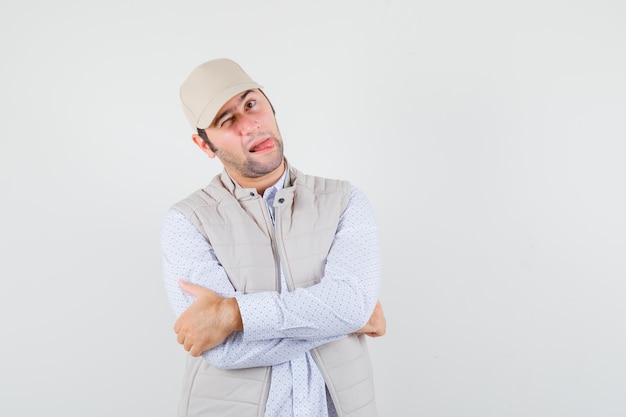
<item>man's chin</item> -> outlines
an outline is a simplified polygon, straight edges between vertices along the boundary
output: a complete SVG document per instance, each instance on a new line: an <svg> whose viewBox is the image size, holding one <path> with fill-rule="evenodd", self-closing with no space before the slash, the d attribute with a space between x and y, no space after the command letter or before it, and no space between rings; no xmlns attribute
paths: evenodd
<svg viewBox="0 0 626 417"><path fill-rule="evenodd" d="M280 156L270 161L263 162L254 160L248 160L248 166L247 166L250 177L255 177L257 178L271 173L278 169L283 163L284 158L281 152Z"/></svg>

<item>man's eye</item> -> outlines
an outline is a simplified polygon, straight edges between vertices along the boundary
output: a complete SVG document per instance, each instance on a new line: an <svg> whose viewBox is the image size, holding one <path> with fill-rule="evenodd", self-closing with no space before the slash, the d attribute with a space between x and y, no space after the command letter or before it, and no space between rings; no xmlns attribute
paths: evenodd
<svg viewBox="0 0 626 417"><path fill-rule="evenodd" d="M230 118L225 119L220 123L219 127L223 127L230 123L232 121L232 117L228 117Z"/></svg>
<svg viewBox="0 0 626 417"><path fill-rule="evenodd" d="M256 102L256 100L251 100L245 104L247 108L251 108L255 106Z"/></svg>

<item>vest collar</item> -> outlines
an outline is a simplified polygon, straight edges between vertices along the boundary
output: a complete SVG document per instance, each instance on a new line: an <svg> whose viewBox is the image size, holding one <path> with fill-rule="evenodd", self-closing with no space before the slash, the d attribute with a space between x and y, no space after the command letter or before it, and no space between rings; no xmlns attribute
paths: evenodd
<svg viewBox="0 0 626 417"><path fill-rule="evenodd" d="M227 171L224 168L220 176L220 181L230 194L234 195L238 200L247 199L259 196L255 188L247 188L243 187L229 175ZM285 169L286 173L283 188L287 188L293 186L297 178L298 171L289 164L288 160L284 158Z"/></svg>

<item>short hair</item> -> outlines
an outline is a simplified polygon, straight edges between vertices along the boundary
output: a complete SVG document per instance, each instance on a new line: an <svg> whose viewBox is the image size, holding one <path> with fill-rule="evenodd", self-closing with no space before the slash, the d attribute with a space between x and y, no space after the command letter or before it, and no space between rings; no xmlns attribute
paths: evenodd
<svg viewBox="0 0 626 417"><path fill-rule="evenodd" d="M204 142L208 145L212 152L217 152L217 149L212 143L209 139L207 135L205 130L200 128L197 128L198 135L201 137Z"/></svg>

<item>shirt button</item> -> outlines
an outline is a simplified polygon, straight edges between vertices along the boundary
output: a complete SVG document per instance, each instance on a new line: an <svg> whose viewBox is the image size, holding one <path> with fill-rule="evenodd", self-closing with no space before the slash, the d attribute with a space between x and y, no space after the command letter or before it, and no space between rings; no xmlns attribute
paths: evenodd
<svg viewBox="0 0 626 417"><path fill-rule="evenodd" d="M254 197L255 195L255 193L254 192L250 192L250 196Z"/></svg>
<svg viewBox="0 0 626 417"><path fill-rule="evenodd" d="M282 202L283 204L285 200L284 199L284 198L281 198L277 201L282 204Z"/></svg>

